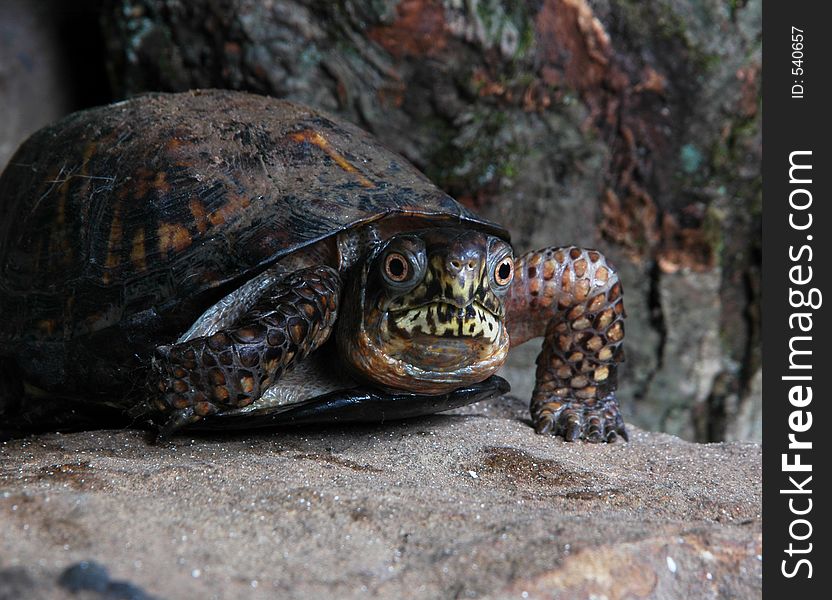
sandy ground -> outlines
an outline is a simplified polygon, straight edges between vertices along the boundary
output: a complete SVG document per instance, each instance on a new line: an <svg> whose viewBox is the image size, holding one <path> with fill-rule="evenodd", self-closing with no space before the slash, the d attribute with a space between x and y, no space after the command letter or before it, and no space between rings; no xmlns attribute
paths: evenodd
<svg viewBox="0 0 832 600"><path fill-rule="evenodd" d="M528 424L525 403L509 396L489 405L475 405L451 414L375 426L178 437L168 445L153 446L144 432L134 430L47 434L0 445L0 598L309 598L313 597L450 598L758 598L761 593L761 447L757 444L691 444L670 436L631 430L631 442L608 445L573 443L534 434ZM64 572L81 561L92 561L99 578L91 584ZM72 582L100 589L71 595Z"/></svg>

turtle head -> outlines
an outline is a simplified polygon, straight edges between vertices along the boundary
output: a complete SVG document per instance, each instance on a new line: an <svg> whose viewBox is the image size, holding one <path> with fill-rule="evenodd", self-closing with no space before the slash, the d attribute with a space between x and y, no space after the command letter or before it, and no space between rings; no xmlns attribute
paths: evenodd
<svg viewBox="0 0 832 600"><path fill-rule="evenodd" d="M513 258L511 246L500 238L473 230L437 228L398 234L376 247L359 267L360 273L354 277L340 312L338 340L342 355L360 376L384 387L429 394L443 393L487 378L504 363L509 345L509 338L503 323L504 301L513 277Z"/></svg>

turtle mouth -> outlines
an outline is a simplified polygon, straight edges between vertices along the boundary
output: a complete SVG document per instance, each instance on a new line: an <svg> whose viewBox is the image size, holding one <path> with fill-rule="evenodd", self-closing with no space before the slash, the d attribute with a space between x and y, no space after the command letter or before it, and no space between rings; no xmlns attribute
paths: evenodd
<svg viewBox="0 0 832 600"><path fill-rule="evenodd" d="M408 337L423 335L447 338L482 338L491 343L496 343L502 330L500 318L475 301L461 307L447 302L435 301L418 306L389 312L389 321L392 329Z"/></svg>

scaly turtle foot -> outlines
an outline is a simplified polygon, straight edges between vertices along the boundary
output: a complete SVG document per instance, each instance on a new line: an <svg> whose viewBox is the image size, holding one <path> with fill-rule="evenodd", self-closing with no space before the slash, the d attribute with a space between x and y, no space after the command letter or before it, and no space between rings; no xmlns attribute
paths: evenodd
<svg viewBox="0 0 832 600"><path fill-rule="evenodd" d="M581 439L591 442L615 442L619 437L628 442L628 435L615 398L611 395L605 399L592 405L567 399L551 401L543 404L533 417L536 433L559 435L568 441L575 441Z"/></svg>

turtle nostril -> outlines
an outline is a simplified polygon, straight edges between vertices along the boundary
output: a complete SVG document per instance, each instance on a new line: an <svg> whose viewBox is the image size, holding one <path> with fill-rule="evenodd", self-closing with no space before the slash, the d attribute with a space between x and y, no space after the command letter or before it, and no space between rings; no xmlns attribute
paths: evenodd
<svg viewBox="0 0 832 600"><path fill-rule="evenodd" d="M462 266L460 261L458 260L451 260L450 263L451 267L452 267L456 270L460 270Z"/></svg>
<svg viewBox="0 0 832 600"><path fill-rule="evenodd" d="M470 270L474 270L474 269L476 265L476 261L472 259L473 260L469 260L467 264L467 268Z"/></svg>

